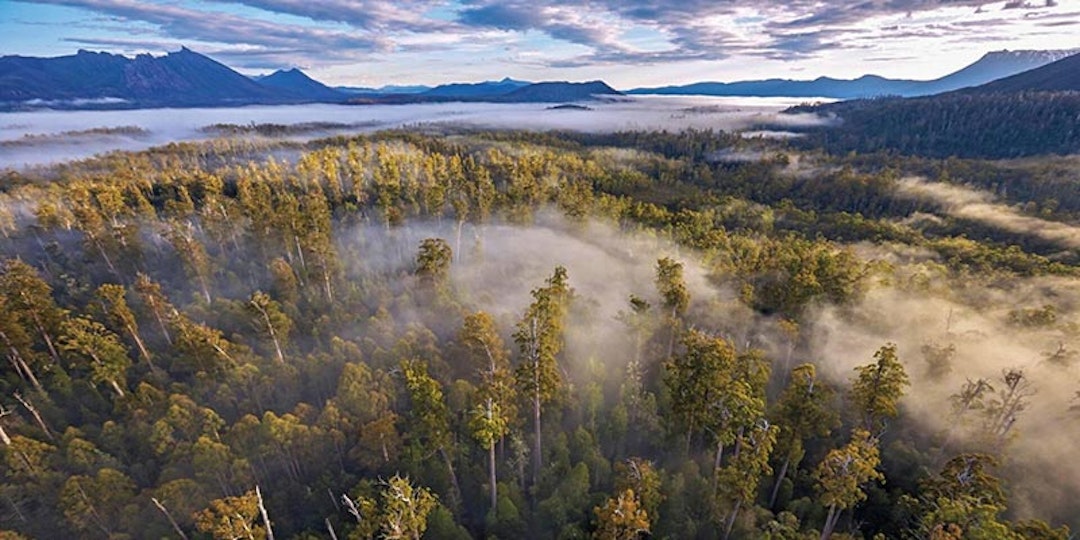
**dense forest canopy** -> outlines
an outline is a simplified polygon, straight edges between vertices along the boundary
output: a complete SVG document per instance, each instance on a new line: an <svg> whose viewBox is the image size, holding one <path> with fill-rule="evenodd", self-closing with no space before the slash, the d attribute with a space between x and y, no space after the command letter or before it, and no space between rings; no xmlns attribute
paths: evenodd
<svg viewBox="0 0 1080 540"><path fill-rule="evenodd" d="M295 143L242 139L180 144L7 174L0 197L0 342L6 362L0 385L0 527L4 538L646 538L1067 538L1080 512L1080 471L1070 453L1080 419L1077 388L1080 327L1076 170L1067 158L1001 162L822 154L715 132L582 134L413 130Z"/></svg>
<svg viewBox="0 0 1080 540"><path fill-rule="evenodd" d="M808 129L807 143L843 153L853 150L864 152L888 151L902 154L946 158L952 156L995 159L1055 154L1066 155L1080 153L1080 91L1052 91L978 92L974 89L909 99L894 97L848 101L820 106L793 107L792 112L814 111L836 119L835 125Z"/></svg>

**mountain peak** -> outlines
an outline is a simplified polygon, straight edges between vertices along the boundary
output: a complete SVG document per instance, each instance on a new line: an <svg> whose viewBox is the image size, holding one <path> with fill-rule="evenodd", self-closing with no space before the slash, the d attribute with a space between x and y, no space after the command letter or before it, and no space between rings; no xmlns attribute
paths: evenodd
<svg viewBox="0 0 1080 540"><path fill-rule="evenodd" d="M294 67L287 70L281 68L269 75L255 79L259 85L279 91L283 91L303 99L318 101L336 101L344 99L344 94L328 87L310 77L298 68Z"/></svg>

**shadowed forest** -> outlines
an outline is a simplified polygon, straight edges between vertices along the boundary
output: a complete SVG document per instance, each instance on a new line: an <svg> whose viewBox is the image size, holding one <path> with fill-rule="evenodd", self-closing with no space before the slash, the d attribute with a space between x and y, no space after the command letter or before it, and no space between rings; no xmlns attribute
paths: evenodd
<svg viewBox="0 0 1080 540"><path fill-rule="evenodd" d="M440 128L290 142L235 138L177 144L4 174L0 202L0 342L4 357L0 398L0 538L454 538L1061 539L1080 524L1080 468L1071 452L1080 426L1080 227L1075 157L995 161L826 153L722 132L524 133Z"/></svg>

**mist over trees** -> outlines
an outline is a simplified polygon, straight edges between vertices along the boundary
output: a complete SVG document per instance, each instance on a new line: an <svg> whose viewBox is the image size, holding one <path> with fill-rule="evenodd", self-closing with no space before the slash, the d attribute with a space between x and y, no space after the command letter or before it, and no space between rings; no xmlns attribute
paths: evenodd
<svg viewBox="0 0 1080 540"><path fill-rule="evenodd" d="M936 169L939 183L957 182L978 165L1007 178L1036 174L1019 165L910 161L885 163L796 152L783 145L712 132L610 134L404 131L277 146L225 139L108 156L32 172L12 173L0 196L0 342L6 362L0 384L0 528L17 537L350 538L1066 538L1079 512L1080 470L1063 457L1080 421L1075 402L1080 298L1075 255L1057 239L948 213L942 200L913 198L902 190L902 178ZM1079 199L1015 210L1029 217L1066 224ZM1064 174L1051 162L1038 175ZM756 156L735 161L725 150Z"/></svg>

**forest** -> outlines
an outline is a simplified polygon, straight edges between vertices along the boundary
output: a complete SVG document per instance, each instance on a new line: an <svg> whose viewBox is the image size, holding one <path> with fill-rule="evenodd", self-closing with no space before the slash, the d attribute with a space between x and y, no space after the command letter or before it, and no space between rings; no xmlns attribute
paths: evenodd
<svg viewBox="0 0 1080 540"><path fill-rule="evenodd" d="M1030 91L1019 93L985 93L958 91L934 96L908 99L884 98L848 101L820 106L802 106L794 108L793 112L815 111L843 117L838 126L811 129L807 143L841 152L852 150L863 152L887 151L943 158L952 156L994 159L1056 154L1067 155L1080 151L1080 130L1076 128L1080 110L1080 93L1071 91L1052 92Z"/></svg>
<svg viewBox="0 0 1080 540"><path fill-rule="evenodd" d="M0 538L367 539L551 538L852 539L1067 539L1080 524L1080 469L1071 450L1080 428L1080 247L1078 169L1069 157L1009 161L824 152L804 145L710 131L609 133L485 131L423 127L299 143L242 136L305 128L271 125L213 129L233 136L3 173L0 196L0 339L5 361L0 383Z"/></svg>

